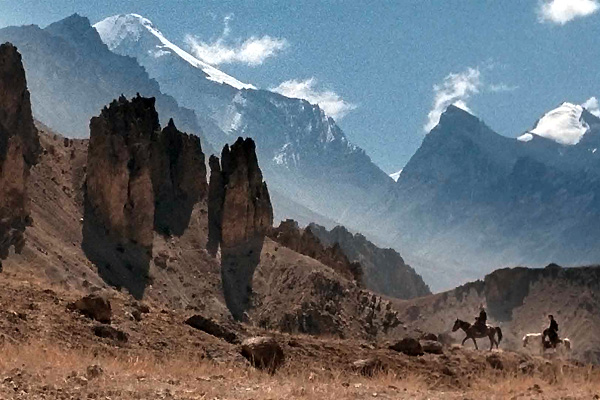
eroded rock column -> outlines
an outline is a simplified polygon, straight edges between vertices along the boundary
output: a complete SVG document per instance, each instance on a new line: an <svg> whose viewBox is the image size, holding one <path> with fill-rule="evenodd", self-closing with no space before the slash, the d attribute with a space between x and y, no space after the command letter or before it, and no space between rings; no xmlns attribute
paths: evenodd
<svg viewBox="0 0 600 400"><path fill-rule="evenodd" d="M20 55L14 46L8 43L0 46L0 261L8 256L9 249L12 245L18 253L24 245L23 234L27 225L31 223L29 212L29 199L27 193L27 182L31 166L37 163L40 151L40 146L37 129L35 128L31 110L30 97L27 87L25 73Z"/></svg>

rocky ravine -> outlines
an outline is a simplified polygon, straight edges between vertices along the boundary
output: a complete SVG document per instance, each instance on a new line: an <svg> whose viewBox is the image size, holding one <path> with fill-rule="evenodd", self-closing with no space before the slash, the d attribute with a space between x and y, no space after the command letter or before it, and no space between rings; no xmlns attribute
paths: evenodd
<svg viewBox="0 0 600 400"><path fill-rule="evenodd" d="M27 192L27 185L31 166L37 162L40 149L37 131L33 123L29 93L27 89L25 74L20 55L15 47L10 44L2 44L0 48L0 111L0 262L7 257L10 247L14 246L17 252L24 247L23 234L25 227L31 223L29 211L29 200Z"/></svg>

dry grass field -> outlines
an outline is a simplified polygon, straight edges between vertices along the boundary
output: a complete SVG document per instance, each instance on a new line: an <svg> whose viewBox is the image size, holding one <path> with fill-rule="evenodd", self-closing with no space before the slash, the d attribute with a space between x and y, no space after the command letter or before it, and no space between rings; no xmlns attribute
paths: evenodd
<svg viewBox="0 0 600 400"><path fill-rule="evenodd" d="M5 399L250 399L315 399L330 400L379 398L385 399L600 399L600 373L587 367L560 368L559 363L546 370L546 374L526 374L489 370L473 375L459 388L431 382L425 374L397 371L380 372L371 377L340 371L322 369L322 373L290 363L273 375L235 364L219 364L181 354L162 359L155 355L96 354L92 351L64 349L55 344L38 342L16 345L6 341L0 349L0 398Z"/></svg>

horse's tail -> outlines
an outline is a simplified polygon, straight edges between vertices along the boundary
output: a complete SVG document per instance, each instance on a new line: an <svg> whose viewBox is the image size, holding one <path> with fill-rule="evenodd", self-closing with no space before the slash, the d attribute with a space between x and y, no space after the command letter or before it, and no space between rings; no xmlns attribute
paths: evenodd
<svg viewBox="0 0 600 400"><path fill-rule="evenodd" d="M502 331L500 327L495 327L495 330L498 336L498 344L500 343L503 337Z"/></svg>

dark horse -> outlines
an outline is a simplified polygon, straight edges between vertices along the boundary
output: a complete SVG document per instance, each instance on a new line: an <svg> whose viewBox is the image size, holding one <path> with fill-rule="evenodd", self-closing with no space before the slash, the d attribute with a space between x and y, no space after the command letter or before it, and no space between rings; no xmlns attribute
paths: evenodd
<svg viewBox="0 0 600 400"><path fill-rule="evenodd" d="M490 350L492 350L495 343L497 349L503 336L500 327L494 327L487 325L484 330L477 326L461 320L457 318L451 331L455 332L459 329L461 329L466 333L466 337L462 340L462 345L464 345L465 341L469 339L472 339L476 349L478 348L475 338L481 338L488 337L490 341ZM495 339L495 333L498 337L498 340Z"/></svg>

